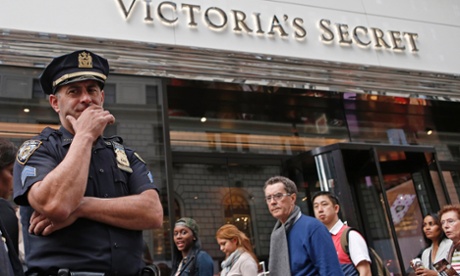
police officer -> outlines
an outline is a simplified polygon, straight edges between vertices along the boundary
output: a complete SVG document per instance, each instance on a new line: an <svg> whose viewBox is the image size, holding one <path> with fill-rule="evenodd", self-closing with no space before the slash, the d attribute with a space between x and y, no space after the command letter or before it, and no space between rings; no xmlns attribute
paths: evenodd
<svg viewBox="0 0 460 276"><path fill-rule="evenodd" d="M161 227L163 219L163 212L157 189L153 182L153 178L146 165L136 152L123 146L121 137L104 138L102 134L106 126L115 122L114 116L103 108L104 96L103 88L109 72L109 66L107 60L87 50L79 50L53 59L40 76L40 83L44 93L49 94L49 103L59 117L61 126L58 130L46 128L36 137L23 143L18 152L14 168L14 201L20 205L24 237L27 270L27 275L57 275L59 270L75 275L132 275L138 275L144 265L142 259L143 245L142 230Z"/></svg>

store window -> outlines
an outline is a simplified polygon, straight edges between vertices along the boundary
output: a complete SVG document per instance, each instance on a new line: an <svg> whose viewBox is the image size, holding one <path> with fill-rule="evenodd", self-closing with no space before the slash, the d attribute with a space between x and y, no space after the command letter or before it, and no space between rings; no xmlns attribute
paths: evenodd
<svg viewBox="0 0 460 276"><path fill-rule="evenodd" d="M241 84L177 80L172 80L168 86L168 98L171 144L172 151L217 152L290 155L302 152L316 147L339 142L345 142L349 140L344 114L342 110L341 94L336 92L328 92L305 89L298 89Z"/></svg>
<svg viewBox="0 0 460 276"><path fill-rule="evenodd" d="M225 221L226 223L235 225L239 230L246 234L246 235L252 242L254 244L252 225L252 217L250 211L250 206L248 200L244 195L244 191L242 191L238 188L230 188L228 194L224 198L223 205Z"/></svg>

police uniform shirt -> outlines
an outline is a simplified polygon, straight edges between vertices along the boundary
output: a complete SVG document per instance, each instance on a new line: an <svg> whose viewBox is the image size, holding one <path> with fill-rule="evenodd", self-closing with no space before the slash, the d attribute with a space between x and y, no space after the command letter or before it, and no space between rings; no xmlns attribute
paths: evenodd
<svg viewBox="0 0 460 276"><path fill-rule="evenodd" d="M142 231L127 230L83 218L79 219L69 226L55 232L48 236L39 236L28 233L29 221L33 211L27 200L27 191L35 182L40 181L62 161L69 149L73 136L62 126L59 131L47 128L34 140L24 143L19 150L14 169L14 201L21 206L21 211L26 259L29 270L34 269L46 270L52 267L65 268L77 271L90 271L105 272L111 275L133 275L142 268L142 254L143 244ZM135 194L139 194L149 189L156 189L151 175L143 161L131 149L124 149L133 173L126 172L118 167L116 154L112 142L99 138L93 147L85 196L108 198L118 197Z"/></svg>

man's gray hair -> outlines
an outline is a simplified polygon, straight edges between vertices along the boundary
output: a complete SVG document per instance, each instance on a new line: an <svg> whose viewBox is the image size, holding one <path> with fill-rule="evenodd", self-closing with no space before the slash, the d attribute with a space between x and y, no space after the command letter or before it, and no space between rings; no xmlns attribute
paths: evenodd
<svg viewBox="0 0 460 276"><path fill-rule="evenodd" d="M266 181L263 189L265 192L265 190L267 186L279 183L282 183L287 193L292 194L297 194L298 190L296 185L293 181L286 177L280 176L273 176Z"/></svg>

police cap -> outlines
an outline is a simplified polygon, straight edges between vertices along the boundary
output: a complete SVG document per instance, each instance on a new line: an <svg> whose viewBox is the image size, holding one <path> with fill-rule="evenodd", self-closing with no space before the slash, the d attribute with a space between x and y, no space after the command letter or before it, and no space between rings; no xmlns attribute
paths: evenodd
<svg viewBox="0 0 460 276"><path fill-rule="evenodd" d="M54 94L59 86L65 85L71 83L86 80L93 80L97 81L102 89L109 72L109 65L106 59L87 50L81 50L68 54L54 58L46 68L45 68L40 77L40 84L45 94Z"/></svg>

